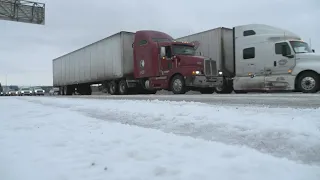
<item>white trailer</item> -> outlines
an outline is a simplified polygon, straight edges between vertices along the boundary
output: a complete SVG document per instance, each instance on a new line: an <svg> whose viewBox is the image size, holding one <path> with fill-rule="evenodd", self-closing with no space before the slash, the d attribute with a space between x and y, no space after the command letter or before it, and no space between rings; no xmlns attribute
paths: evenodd
<svg viewBox="0 0 320 180"><path fill-rule="evenodd" d="M80 91L85 92L81 94L91 94L90 85L96 83L126 76L133 76L133 50L132 45L134 41L134 37L135 33L127 32L121 32L113 35L94 43L60 57L53 60L53 85L61 89L61 94L69 94L67 86L79 84L83 84L82 88L80 88Z"/></svg>
<svg viewBox="0 0 320 180"><path fill-rule="evenodd" d="M281 90L300 91L307 93L313 93L319 91L320 87L320 55L315 53L306 42L302 41L299 36L289 31L280 28L259 24L248 24L250 25L237 26L231 29L227 28L218 28L187 36L175 39L179 41L185 41L199 43L197 54L210 58L216 62L217 72L220 72L222 84L216 87L216 93L231 93L233 89L236 92L243 93L251 91Z"/></svg>

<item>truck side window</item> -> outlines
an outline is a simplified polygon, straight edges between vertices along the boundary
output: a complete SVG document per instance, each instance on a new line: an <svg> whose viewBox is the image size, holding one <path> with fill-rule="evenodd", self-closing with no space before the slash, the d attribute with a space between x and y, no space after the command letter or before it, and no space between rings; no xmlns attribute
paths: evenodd
<svg viewBox="0 0 320 180"><path fill-rule="evenodd" d="M142 40L139 42L139 46L141 46L146 45L148 41L146 40Z"/></svg>
<svg viewBox="0 0 320 180"><path fill-rule="evenodd" d="M243 36L249 36L257 34L254 32L256 31L251 30L247 30L243 32Z"/></svg>
<svg viewBox="0 0 320 180"><path fill-rule="evenodd" d="M171 46L165 46L166 52L166 56L167 58L171 58L172 56Z"/></svg>
<svg viewBox="0 0 320 180"><path fill-rule="evenodd" d="M247 48L243 49L243 59L250 59L255 58L255 48L253 47L249 47L251 48Z"/></svg>
<svg viewBox="0 0 320 180"><path fill-rule="evenodd" d="M283 42L279 43L276 43L275 46L275 54L282 54L282 46L285 45L287 49L287 51L290 55L291 54L291 50L290 47L287 42Z"/></svg>

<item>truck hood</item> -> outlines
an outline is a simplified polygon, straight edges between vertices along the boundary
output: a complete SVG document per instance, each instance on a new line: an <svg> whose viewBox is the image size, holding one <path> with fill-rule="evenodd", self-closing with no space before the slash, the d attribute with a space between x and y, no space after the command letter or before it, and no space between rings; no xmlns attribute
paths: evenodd
<svg viewBox="0 0 320 180"><path fill-rule="evenodd" d="M176 55L180 60L180 65L183 66L194 66L203 67L204 59L204 57L200 56L180 55Z"/></svg>
<svg viewBox="0 0 320 180"><path fill-rule="evenodd" d="M296 65L293 71L293 74L297 74L302 71L305 70L312 70L317 72L320 73L320 54L312 53L302 53L300 54L296 54Z"/></svg>
<svg viewBox="0 0 320 180"><path fill-rule="evenodd" d="M300 54L296 54L296 59L299 60L312 60L319 61L320 63L320 54L318 53L298 53Z"/></svg>

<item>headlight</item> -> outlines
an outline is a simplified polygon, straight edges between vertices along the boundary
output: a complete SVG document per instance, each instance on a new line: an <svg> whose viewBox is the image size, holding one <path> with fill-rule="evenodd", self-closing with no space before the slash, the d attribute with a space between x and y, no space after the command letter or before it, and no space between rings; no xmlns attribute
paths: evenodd
<svg viewBox="0 0 320 180"><path fill-rule="evenodd" d="M29 92L32 93L32 91Z"/></svg>
<svg viewBox="0 0 320 180"><path fill-rule="evenodd" d="M223 72L221 71L218 72L219 75L223 75Z"/></svg>
<svg viewBox="0 0 320 180"><path fill-rule="evenodd" d="M21 91L21 93L24 93L24 91Z"/></svg>
<svg viewBox="0 0 320 180"><path fill-rule="evenodd" d="M199 71L192 71L192 75L200 75L202 73Z"/></svg>

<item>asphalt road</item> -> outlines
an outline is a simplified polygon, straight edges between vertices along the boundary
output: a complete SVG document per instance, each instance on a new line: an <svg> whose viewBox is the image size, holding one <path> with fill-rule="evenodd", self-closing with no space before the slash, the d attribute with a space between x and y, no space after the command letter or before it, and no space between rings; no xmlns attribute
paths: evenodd
<svg viewBox="0 0 320 180"><path fill-rule="evenodd" d="M287 108L285 107L304 108L320 108L320 94L312 94L290 93L269 93L271 94L264 93L259 94L231 94L223 95L219 94L205 95L120 95L116 96L106 95L75 96L54 96L60 98L77 98L100 99L116 99L139 100L156 100L175 101L179 101L200 102L209 104L222 105L248 106L259 106L278 107Z"/></svg>

